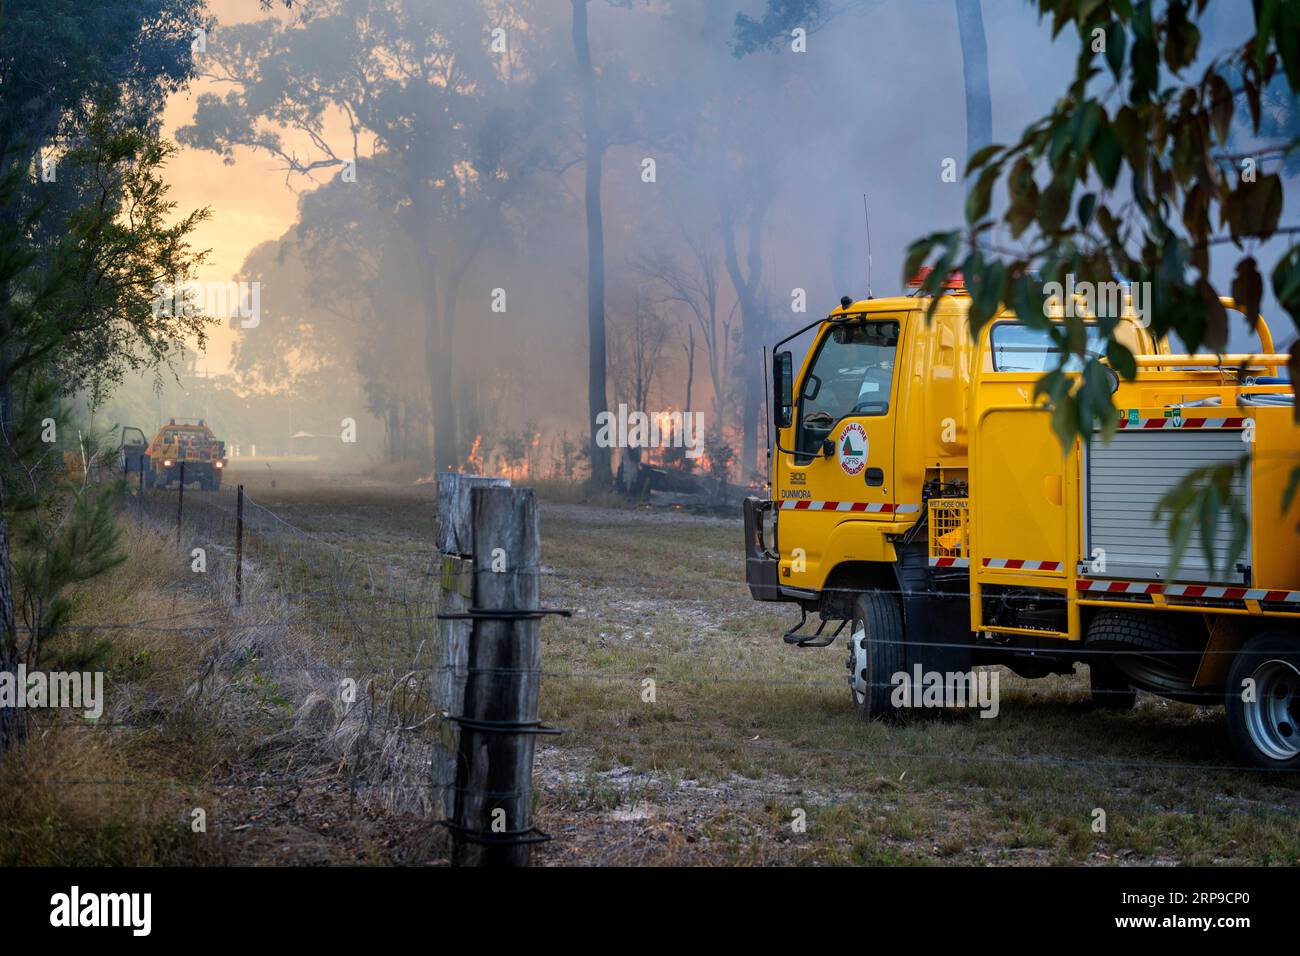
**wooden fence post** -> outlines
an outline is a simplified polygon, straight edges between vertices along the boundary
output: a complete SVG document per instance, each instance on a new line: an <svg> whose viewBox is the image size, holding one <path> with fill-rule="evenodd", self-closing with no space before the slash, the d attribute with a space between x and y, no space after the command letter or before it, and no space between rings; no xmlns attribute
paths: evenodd
<svg viewBox="0 0 1300 956"><path fill-rule="evenodd" d="M437 488L437 545L440 563L440 586L438 613L465 613L471 608L473 595L473 575L471 517L471 492L474 487L509 487L509 480L447 472L439 474ZM448 717L460 716L463 711L465 677L471 628L470 620L442 620L441 625L441 653L434 683L434 709ZM454 811L454 793L459 732L454 721L444 720L442 733L435 747L432 759L435 818L448 820Z"/></svg>
<svg viewBox="0 0 1300 956"><path fill-rule="evenodd" d="M537 834L532 825L532 774L538 719L541 659L539 617L527 615L540 609L539 567L540 539L536 499L532 489L487 487L472 490L472 529L474 569L474 618L469 648L457 763L452 865L527 865Z"/></svg>
<svg viewBox="0 0 1300 956"><path fill-rule="evenodd" d="M236 567L235 572L235 598L237 606L242 604L242 562L244 495L244 484L238 484L237 491L236 531L235 556Z"/></svg>

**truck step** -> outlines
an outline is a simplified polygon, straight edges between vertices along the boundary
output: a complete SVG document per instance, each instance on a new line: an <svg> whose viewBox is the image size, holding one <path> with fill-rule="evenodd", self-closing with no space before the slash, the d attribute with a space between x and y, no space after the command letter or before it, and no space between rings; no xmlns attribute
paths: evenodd
<svg viewBox="0 0 1300 956"><path fill-rule="evenodd" d="M822 636L829 619L825 616L821 617L817 629L811 634L801 633L802 628L807 624L807 609L801 607L801 618L798 624L784 634L783 639L786 643L801 648L810 647L826 647L833 643L849 622L843 619L834 632L828 636Z"/></svg>

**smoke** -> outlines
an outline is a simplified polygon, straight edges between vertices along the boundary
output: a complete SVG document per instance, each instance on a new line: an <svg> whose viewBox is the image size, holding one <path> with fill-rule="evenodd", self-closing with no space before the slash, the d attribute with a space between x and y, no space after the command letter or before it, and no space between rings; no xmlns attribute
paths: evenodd
<svg viewBox="0 0 1300 956"><path fill-rule="evenodd" d="M841 296L866 297L869 277L863 194L870 212L871 290L876 297L900 293L904 251L913 238L961 223L967 137L962 52L953 0L845 0L795 48L794 37L739 58L732 49L737 13L760 14L761 0L610 2L591 0L590 39L608 148L602 165L608 316L612 342L630 319L626 302L651 302L667 336L645 398L654 410L704 411L737 437L744 377L762 374L744 340L772 342L833 308ZM459 448L464 455L478 435L487 445L512 435L583 436L586 426L586 265L581 116L576 97L569 3L448 0L427 16L453 30L475 5L504 30L506 93L470 107L468 123L494 132L497 150L526 152L518 189L502 194L499 218L459 283L452 362ZM415 261L380 276L388 305L378 310L362 289L319 289L320 276L303 276L300 221L309 203L285 202L289 192L344 188L330 173L295 179L257 150L240 147L225 157L187 145L173 169L181 202L215 206L211 234L225 243L207 279L222 281L256 272L261 279L264 316L257 329L218 331L210 365L222 373L228 349L243 357L221 383L233 395L267 387L269 364L254 368L251 356L275 357L287 370L279 380L319 379L308 403L322 432L347 416L361 422L359 453L378 458L401 431L401 454L419 458L431 427L421 322L411 321L430 262ZM984 0L994 142L1013 141L1063 93L1072 74L1078 43L1067 31L1054 40L1029 3ZM695 243L717 258L712 277L721 347L729 347L722 381L712 382L697 317L643 266L655 258L691 268ZM742 274L757 264L763 323L748 331L724 256L728 209ZM325 129L337 148L352 149L351 119L361 125L357 175L365 177L375 142L364 117L348 117L330 105ZM1248 28L1216 12L1208 18L1207 48L1224 49ZM219 19L270 23L245 0L213 3ZM167 115L172 128L193 120L194 91L176 93ZM451 38L478 56L491 53L492 33L468 30ZM322 43L318 56L282 67L306 75L339 52ZM389 238L361 231L355 268ZM621 374L611 378L608 408L633 399ZM281 127L285 148L311 156L312 142ZM469 237L450 230L444 241L447 256L463 251ZM1230 284L1226 254L1214 277L1224 289ZM698 345L693 369L687 365L689 327ZM1236 322L1231 346L1244 348L1247 332ZM270 242L239 267L231 257ZM258 334L278 343L268 350L244 339ZM420 0L390 0L389 7L424 7ZM218 56L223 28L207 40ZM319 29L310 15L292 29ZM689 375L693 409L682 409ZM376 399L378 385L402 400ZM345 256L330 268L349 270Z"/></svg>

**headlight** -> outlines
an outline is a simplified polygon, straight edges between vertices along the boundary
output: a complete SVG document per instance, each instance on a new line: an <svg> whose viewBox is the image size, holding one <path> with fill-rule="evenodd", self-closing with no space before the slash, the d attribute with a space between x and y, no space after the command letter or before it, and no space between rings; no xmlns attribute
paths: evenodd
<svg viewBox="0 0 1300 956"><path fill-rule="evenodd" d="M215 468L220 469L224 467L224 462L220 461L215 462Z"/></svg>
<svg viewBox="0 0 1300 956"><path fill-rule="evenodd" d="M165 459L163 463L164 467L170 468L173 464L173 460L167 460Z"/></svg>

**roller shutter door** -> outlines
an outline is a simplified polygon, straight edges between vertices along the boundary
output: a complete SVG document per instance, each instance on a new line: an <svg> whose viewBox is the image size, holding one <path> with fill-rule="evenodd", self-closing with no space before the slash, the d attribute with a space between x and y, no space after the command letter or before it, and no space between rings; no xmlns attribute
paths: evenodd
<svg viewBox="0 0 1300 956"><path fill-rule="evenodd" d="M1106 566L1103 576L1165 579L1169 563L1168 514L1157 520L1152 517L1157 502L1191 470L1209 465L1234 462L1251 449L1237 429L1164 429L1156 431L1117 432L1109 445L1095 439L1085 456L1085 563L1098 547L1104 551ZM1202 551L1199 530L1195 530L1173 579L1193 582L1242 583L1242 574L1234 569L1224 570L1231 537L1231 523L1222 511L1213 546L1218 573L1212 576ZM1249 469L1234 478L1233 493L1249 512ZM1235 563L1249 563L1250 542L1247 536L1245 549Z"/></svg>

